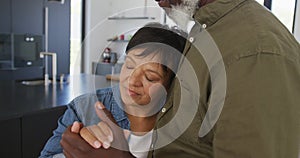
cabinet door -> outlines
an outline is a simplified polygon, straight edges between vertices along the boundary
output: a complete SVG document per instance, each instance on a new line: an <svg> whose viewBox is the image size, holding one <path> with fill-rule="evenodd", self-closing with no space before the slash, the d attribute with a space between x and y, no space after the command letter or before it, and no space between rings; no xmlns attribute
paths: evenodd
<svg viewBox="0 0 300 158"><path fill-rule="evenodd" d="M0 3L0 33L10 33L11 31L11 9L10 0L1 0Z"/></svg>
<svg viewBox="0 0 300 158"><path fill-rule="evenodd" d="M60 116L62 116L66 108L65 106L49 109L45 111L34 114L27 115L23 117L22 118L22 140L23 158L32 158L37 157L41 154L40 153L48 139L52 136L52 132L57 128L57 121Z"/></svg>
<svg viewBox="0 0 300 158"><path fill-rule="evenodd" d="M43 13L43 0L11 0L12 6L12 32L16 34L31 34L42 35L43 33L43 18L44 20Z"/></svg>
<svg viewBox="0 0 300 158"><path fill-rule="evenodd" d="M20 119L16 118L17 119L12 119L8 120L0 121L0 128L1 126L0 135L0 153L1 157L6 158L21 158L22 154L21 151L21 124Z"/></svg>
<svg viewBox="0 0 300 158"><path fill-rule="evenodd" d="M45 3L45 6L47 6L49 10L49 42L49 51L57 53L57 64L58 62L57 69L57 74L67 74L69 73L70 65L70 10L71 0L65 0L63 4L56 2L51 2ZM51 72L53 67L49 67L49 72Z"/></svg>
<svg viewBox="0 0 300 158"><path fill-rule="evenodd" d="M101 63L93 62L92 65L93 68L92 73L98 75L103 75L112 74L112 68L114 65L115 64L107 63Z"/></svg>

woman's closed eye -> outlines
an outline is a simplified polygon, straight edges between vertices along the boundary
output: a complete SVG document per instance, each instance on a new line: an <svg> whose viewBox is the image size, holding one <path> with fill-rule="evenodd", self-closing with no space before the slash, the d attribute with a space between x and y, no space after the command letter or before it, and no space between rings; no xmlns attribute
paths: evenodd
<svg viewBox="0 0 300 158"><path fill-rule="evenodd" d="M126 68L129 69L134 69L136 64L133 59L129 56L126 56L125 60L125 64L124 62Z"/></svg>
<svg viewBox="0 0 300 158"><path fill-rule="evenodd" d="M128 69L134 69L135 67L135 65L131 62L130 61L126 61L125 63L125 67Z"/></svg>
<svg viewBox="0 0 300 158"><path fill-rule="evenodd" d="M160 81L161 78L159 76L152 74L147 74L146 72L145 77L149 82L156 82Z"/></svg>

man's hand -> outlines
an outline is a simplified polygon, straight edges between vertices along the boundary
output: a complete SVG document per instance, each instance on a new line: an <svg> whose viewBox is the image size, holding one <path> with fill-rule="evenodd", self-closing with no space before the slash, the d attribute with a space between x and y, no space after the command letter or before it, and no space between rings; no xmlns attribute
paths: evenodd
<svg viewBox="0 0 300 158"><path fill-rule="evenodd" d="M61 144L63 148L63 152L66 157L69 158L100 158L98 157L105 158L133 158L133 157L130 152L126 151L119 150L111 147L112 148L106 149L102 148L96 149L91 146L83 139L82 139L78 133L73 133L71 130L71 126L69 126L66 130L62 136Z"/></svg>

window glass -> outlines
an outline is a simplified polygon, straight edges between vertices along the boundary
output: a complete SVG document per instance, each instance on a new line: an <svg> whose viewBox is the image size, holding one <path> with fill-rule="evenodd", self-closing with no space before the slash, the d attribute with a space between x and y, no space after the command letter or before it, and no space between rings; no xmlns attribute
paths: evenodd
<svg viewBox="0 0 300 158"><path fill-rule="evenodd" d="M81 38L82 30L82 7L83 1L81 0L71 0L71 33L70 42L71 40L70 49L70 73L71 75L75 74L79 74L81 69Z"/></svg>
<svg viewBox="0 0 300 158"><path fill-rule="evenodd" d="M295 0L283 0L285 1L279 0L272 0L272 7L271 9L272 11L279 20L292 32L294 16L295 6Z"/></svg>
<svg viewBox="0 0 300 158"><path fill-rule="evenodd" d="M294 14L296 14L295 18L294 27L294 34L297 40L300 42L300 1L298 0L297 3L297 8L296 6L297 10L296 13Z"/></svg>
<svg viewBox="0 0 300 158"><path fill-rule="evenodd" d="M264 0L255 0L258 2L263 5L264 4Z"/></svg>

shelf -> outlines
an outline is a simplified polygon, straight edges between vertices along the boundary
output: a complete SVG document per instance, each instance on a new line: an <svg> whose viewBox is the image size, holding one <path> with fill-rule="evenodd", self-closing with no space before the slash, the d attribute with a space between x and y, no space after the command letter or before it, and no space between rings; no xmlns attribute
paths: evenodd
<svg viewBox="0 0 300 158"><path fill-rule="evenodd" d="M108 20L155 20L155 17L109 17Z"/></svg>
<svg viewBox="0 0 300 158"><path fill-rule="evenodd" d="M106 41L113 42L129 42L129 40L115 40L109 39Z"/></svg>

